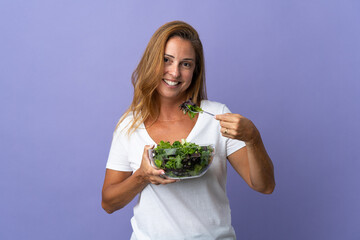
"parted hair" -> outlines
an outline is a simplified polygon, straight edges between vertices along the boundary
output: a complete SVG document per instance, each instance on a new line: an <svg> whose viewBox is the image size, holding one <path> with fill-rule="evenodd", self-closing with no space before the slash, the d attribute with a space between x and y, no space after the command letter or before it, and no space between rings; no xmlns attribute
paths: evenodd
<svg viewBox="0 0 360 240"><path fill-rule="evenodd" d="M130 134L149 118L154 119L158 119L160 108L158 102L156 89L160 83L164 73L164 60L165 46L169 39L176 36L191 42L195 52L195 67L191 84L186 91L187 98L191 97L194 103L199 104L202 100L207 99L205 81L205 65L204 60L203 47L197 32L192 26L182 21L173 21L167 23L162 26L153 34L137 67L134 71L131 78L134 89L133 99L130 106L120 119L116 127L117 129L120 124L128 115L132 113L133 119L128 129L128 134Z"/></svg>

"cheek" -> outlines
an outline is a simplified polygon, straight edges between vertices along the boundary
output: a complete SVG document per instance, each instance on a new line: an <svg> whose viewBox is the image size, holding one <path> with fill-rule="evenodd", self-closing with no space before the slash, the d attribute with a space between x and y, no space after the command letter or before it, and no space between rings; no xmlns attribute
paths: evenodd
<svg viewBox="0 0 360 240"><path fill-rule="evenodd" d="M190 82L191 82L191 79L192 81L194 71L193 70L191 71L186 72L186 80Z"/></svg>
<svg viewBox="0 0 360 240"><path fill-rule="evenodd" d="M166 66L164 66L164 75L167 71L168 73L168 67Z"/></svg>

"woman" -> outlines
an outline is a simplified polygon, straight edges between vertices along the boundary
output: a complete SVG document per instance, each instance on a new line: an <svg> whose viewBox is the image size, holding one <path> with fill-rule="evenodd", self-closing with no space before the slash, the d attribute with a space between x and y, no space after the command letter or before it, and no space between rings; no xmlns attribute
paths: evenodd
<svg viewBox="0 0 360 240"><path fill-rule="evenodd" d="M231 223L229 203L226 194L226 158L251 188L262 193L271 193L275 185L272 162L267 154L259 132L251 121L238 114L232 114L225 105L206 100L204 60L202 45L196 30L186 23L175 20L164 25L157 30L152 37L137 68L132 77L134 88L134 96L132 104L120 120L114 134L109 156L102 194L102 206L109 214L127 205L139 193L139 200L134 209L134 215L131 221L133 229L132 239L235 239L235 233ZM148 154L148 150L161 141L173 142L182 139L199 144L214 144L216 152L212 165L204 176L194 179L180 181L163 177L164 171L151 166ZM214 118L200 113L192 120L179 109L179 105L191 97L203 110L219 114Z"/></svg>

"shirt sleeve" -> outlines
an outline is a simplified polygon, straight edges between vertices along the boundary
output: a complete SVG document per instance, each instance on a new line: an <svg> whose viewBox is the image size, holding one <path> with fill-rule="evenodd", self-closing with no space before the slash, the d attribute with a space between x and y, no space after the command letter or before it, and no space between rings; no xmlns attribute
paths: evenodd
<svg viewBox="0 0 360 240"><path fill-rule="evenodd" d="M227 138L226 141L226 155L227 157L238 150L244 147L245 147L245 142L239 140ZM223 114L228 113L232 113L226 105L224 105L223 112L222 112Z"/></svg>
<svg viewBox="0 0 360 240"><path fill-rule="evenodd" d="M121 130L120 126L114 133L112 141L108 159L106 166L107 169L110 169L120 171L132 171L128 158L128 143L128 137L125 130Z"/></svg>

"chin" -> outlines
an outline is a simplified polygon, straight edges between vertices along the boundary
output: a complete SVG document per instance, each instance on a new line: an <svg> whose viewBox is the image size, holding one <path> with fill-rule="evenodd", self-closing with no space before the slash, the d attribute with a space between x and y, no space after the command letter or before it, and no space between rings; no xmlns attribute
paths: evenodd
<svg viewBox="0 0 360 240"><path fill-rule="evenodd" d="M158 92L158 96L161 100L161 98L169 100L179 100L180 98L182 101L184 97L185 99L185 94L181 93L182 94L172 93L162 92Z"/></svg>

